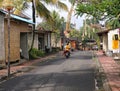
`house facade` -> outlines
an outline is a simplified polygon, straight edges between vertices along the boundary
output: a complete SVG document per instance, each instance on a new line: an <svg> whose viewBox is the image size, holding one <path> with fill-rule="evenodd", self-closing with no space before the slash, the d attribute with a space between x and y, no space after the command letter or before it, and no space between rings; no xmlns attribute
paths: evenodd
<svg viewBox="0 0 120 91"><path fill-rule="evenodd" d="M46 30L42 28L39 28L37 33L36 34L38 37L38 49L41 50L45 51L46 52L51 52L52 51L51 40L52 40L51 37L52 31L50 30Z"/></svg>
<svg viewBox="0 0 120 91"><path fill-rule="evenodd" d="M120 31L119 29L115 29L108 32L108 49L109 51L113 51L113 53L114 53L116 49L116 53L118 51L119 53L120 48L119 44L120 45L119 41L120 43L119 39L119 35Z"/></svg>
<svg viewBox="0 0 120 91"><path fill-rule="evenodd" d="M118 27L117 29L109 30L102 31L97 33L99 36L100 37L103 48L101 49L105 51L105 53L112 52L113 53L117 53L115 52L119 53L120 49L120 42L119 44L120 40L119 42L120 29Z"/></svg>
<svg viewBox="0 0 120 91"><path fill-rule="evenodd" d="M32 41L30 40L28 40L28 36L32 35L31 34L31 31L28 26L29 24L33 24L30 20L23 18L19 16L13 15L11 13L10 26L10 62L14 62L20 60L20 50L22 50L22 56L26 59L30 58L29 57L28 53L29 45L28 41ZM3 11L0 11L0 21L1 19L0 26L0 63L4 63L7 62L8 52L8 33L7 29L8 31L7 19L6 15L7 13Z"/></svg>
<svg viewBox="0 0 120 91"><path fill-rule="evenodd" d="M100 42L102 45L102 50L106 52L107 52L108 48L108 34L109 30L105 30L101 31L97 33L100 38Z"/></svg>
<svg viewBox="0 0 120 91"><path fill-rule="evenodd" d="M5 49L5 38L3 37L5 37L4 33L5 35L4 30L4 15L1 11L0 14L0 64L4 62L5 62L5 52L6 54Z"/></svg>

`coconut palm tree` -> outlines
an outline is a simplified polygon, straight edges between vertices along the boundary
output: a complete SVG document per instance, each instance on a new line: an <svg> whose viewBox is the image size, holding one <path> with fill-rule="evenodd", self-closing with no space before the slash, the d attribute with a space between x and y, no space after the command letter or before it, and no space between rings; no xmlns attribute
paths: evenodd
<svg viewBox="0 0 120 91"><path fill-rule="evenodd" d="M67 10L67 6L62 2L59 1L61 0L16 0L16 2L17 4L15 4L16 6L15 13L15 14L19 14L22 10L27 8L29 2L30 3L31 1L32 5L32 16L33 22L36 23L36 13L42 18L47 21L52 22L52 17L51 19L50 11L48 10L46 5L50 5L49 4L53 6L55 6L60 9ZM29 51L31 51L32 47L33 48L35 33L34 34L35 26L36 26L34 23L33 27L33 37L31 47ZM17 5L18 4L19 4L21 5Z"/></svg>
<svg viewBox="0 0 120 91"><path fill-rule="evenodd" d="M28 7L28 3L32 3L32 8L34 8L34 10L32 11L33 13L35 9L35 12L42 18L48 21L49 20L51 20L50 12L47 7L47 5L55 6L60 9L67 10L67 6L63 3L59 1L61 0L16 0L14 1L15 7L15 12L14 10L15 14L20 14L22 10L26 9Z"/></svg>
<svg viewBox="0 0 120 91"><path fill-rule="evenodd" d="M61 29L63 26L64 19L61 18L59 14L60 13L58 13L55 11L54 10L51 14L52 18L54 22L50 24L52 27L53 32L54 30L54 35L53 33L54 39L55 47L57 47L57 43L59 42L60 38L60 34L62 31L62 29Z"/></svg>
<svg viewBox="0 0 120 91"><path fill-rule="evenodd" d="M38 24L37 28L38 26L38 28L41 27L42 27L46 30L51 30L55 33L52 34L52 36L54 43L55 47L57 47L57 43L59 42L60 38L60 33L61 33L63 29L61 28L63 28L64 18L62 17L60 17L59 13L55 11L52 11L51 15L53 22L52 23L50 22L43 21L42 23Z"/></svg>
<svg viewBox="0 0 120 91"><path fill-rule="evenodd" d="M23 10L27 9L29 5L27 4L32 3L32 18L34 23L36 23L36 13L42 18L47 21L51 22L52 24L52 18L50 14L50 11L48 10L46 5L56 6L57 8L62 9L67 11L68 10L66 5L62 2L59 0L14 0L13 4L14 2L14 8L15 6L14 10L14 14L18 14L19 15L22 11ZM35 26L37 25L33 24L33 30L32 37L33 39L32 40L31 47L29 51L29 53L32 49L34 44L35 32L34 33L35 29ZM0 5L1 5L4 0L0 0Z"/></svg>
<svg viewBox="0 0 120 91"><path fill-rule="evenodd" d="M47 9L44 3L45 3L48 4L57 5L58 8L63 8L61 9L67 10L67 6L63 3L59 1L61 0L40 0L42 1L38 0L32 0L32 5L33 17L33 21L35 24L35 11L37 11L38 15L43 18L47 21L52 22L52 18L50 14L50 11ZM30 50L30 52L33 47L35 34L33 31L33 38ZM35 25L33 25L33 30L35 30ZM43 3L41 2L45 2Z"/></svg>
<svg viewBox="0 0 120 91"><path fill-rule="evenodd" d="M48 9L43 5L45 4L43 4L39 2L40 3L35 3L36 5L36 9L39 15L45 19L47 21L52 24L53 24L54 20L52 16L51 18L51 15L49 11L50 10L46 10ZM67 8L65 4L61 2L59 1L61 0L44 0L44 2L48 4L57 5L58 8L63 8L61 9L67 10ZM34 9L33 10L34 12ZM45 9L45 10L44 11L44 9ZM42 10L42 11L41 12L41 10ZM47 12L44 12L45 11ZM32 46L31 47L32 49Z"/></svg>

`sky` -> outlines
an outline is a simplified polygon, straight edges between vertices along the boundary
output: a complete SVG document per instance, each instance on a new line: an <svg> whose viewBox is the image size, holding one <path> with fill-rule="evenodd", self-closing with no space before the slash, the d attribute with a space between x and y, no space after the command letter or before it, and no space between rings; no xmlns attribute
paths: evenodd
<svg viewBox="0 0 120 91"><path fill-rule="evenodd" d="M83 20L85 19L84 15L83 17L78 16L80 17L75 16L75 12L73 12L71 19L71 23L75 24L76 25L76 29L79 29L82 25L83 27ZM62 17L67 18L67 12L61 11L60 14ZM63 0L64 3L70 8L71 4L67 1L69 0ZM61 0L61 1L62 1L62 0Z"/></svg>
<svg viewBox="0 0 120 91"><path fill-rule="evenodd" d="M76 25L75 27L76 29L80 29L80 28L83 24L84 15L83 17L78 17L74 15L76 13L73 12L71 19L71 23L72 23ZM52 10L57 10L55 11L59 12L60 16L65 18L66 21L67 17L67 12L63 11L64 10L59 10L54 7L48 6L48 10L49 8L52 12ZM32 16L31 11L32 13L31 8L29 8L29 9L24 12L24 13L30 17ZM69 9L71 5L68 1L69 0L60 0L63 2L68 6ZM36 20L36 22L37 24L41 22L42 21L40 17L39 16Z"/></svg>

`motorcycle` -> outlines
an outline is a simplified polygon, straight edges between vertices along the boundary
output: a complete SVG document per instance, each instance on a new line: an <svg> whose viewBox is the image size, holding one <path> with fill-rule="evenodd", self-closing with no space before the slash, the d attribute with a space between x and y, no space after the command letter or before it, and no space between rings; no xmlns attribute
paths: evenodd
<svg viewBox="0 0 120 91"><path fill-rule="evenodd" d="M70 56L70 51L64 51L64 54L66 58L69 58Z"/></svg>

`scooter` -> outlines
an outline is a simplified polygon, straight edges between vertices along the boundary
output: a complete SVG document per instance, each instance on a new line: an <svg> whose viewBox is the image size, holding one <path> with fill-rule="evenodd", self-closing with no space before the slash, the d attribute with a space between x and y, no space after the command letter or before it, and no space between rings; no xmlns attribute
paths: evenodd
<svg viewBox="0 0 120 91"><path fill-rule="evenodd" d="M69 58L70 56L70 51L64 51L64 54L66 58Z"/></svg>

